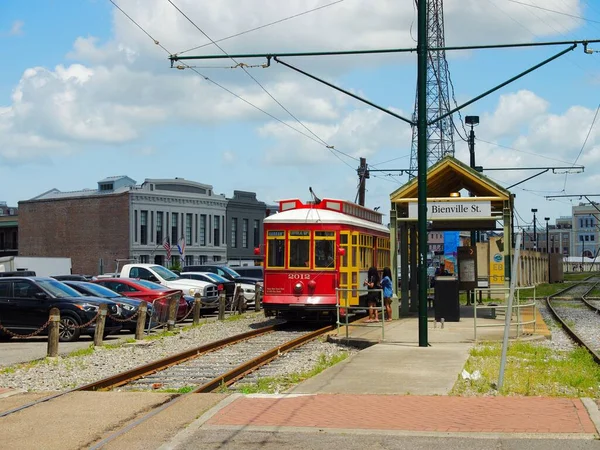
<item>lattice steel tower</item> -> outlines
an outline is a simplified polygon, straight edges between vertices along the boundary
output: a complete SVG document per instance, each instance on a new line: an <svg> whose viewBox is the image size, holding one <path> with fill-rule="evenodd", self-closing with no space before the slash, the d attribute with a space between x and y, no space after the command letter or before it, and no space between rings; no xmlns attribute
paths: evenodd
<svg viewBox="0 0 600 450"><path fill-rule="evenodd" d="M449 87L449 74L445 51L441 50L428 51L427 72L427 122L436 118L450 110ZM429 167L447 155L453 156L455 152L452 117L449 116L428 127L427 136L428 141L427 158L427 167ZM438 48L445 47L443 8L443 0L420 0L427 1L427 26L428 46ZM412 139L410 167L411 171L410 178L416 176L418 164L417 157L417 126L412 127ZM417 103L416 100L413 120L416 121L417 111Z"/></svg>

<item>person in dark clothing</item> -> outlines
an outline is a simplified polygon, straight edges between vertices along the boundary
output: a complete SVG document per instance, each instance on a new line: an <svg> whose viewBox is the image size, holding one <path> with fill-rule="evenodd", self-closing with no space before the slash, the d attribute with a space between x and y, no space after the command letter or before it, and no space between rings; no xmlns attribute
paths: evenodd
<svg viewBox="0 0 600 450"><path fill-rule="evenodd" d="M379 292L373 292L371 290L380 289L380 279L379 274L376 267L372 266L368 271L368 277L363 284L367 286L369 291L367 295L367 300L369 308L369 319L366 320L366 322L379 322L378 310L376 308L378 303L379 297Z"/></svg>

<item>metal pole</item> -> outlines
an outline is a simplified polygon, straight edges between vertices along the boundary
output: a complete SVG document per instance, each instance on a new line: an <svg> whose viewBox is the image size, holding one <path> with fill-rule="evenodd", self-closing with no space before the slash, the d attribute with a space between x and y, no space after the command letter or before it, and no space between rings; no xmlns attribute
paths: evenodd
<svg viewBox="0 0 600 450"><path fill-rule="evenodd" d="M503 384L506 361L508 342L509 337L512 312L512 304L514 296L517 273L518 262L520 254L519 248L522 237L521 233L519 233L516 238L515 259L512 270L509 295L505 318L505 325L502 350L498 383L498 391L500 392Z"/></svg>
<svg viewBox="0 0 600 450"><path fill-rule="evenodd" d="M472 123L470 126L469 141L470 163L470 167L475 170L475 139L474 126ZM471 303L475 304L475 294L474 290L470 290L467 294L468 295L468 299L467 303ZM476 231L472 230L470 233L471 246L476 248ZM469 196L473 196L472 192Z"/></svg>
<svg viewBox="0 0 600 450"><path fill-rule="evenodd" d="M550 257L549 238L549 222L550 218L546 217L545 219L546 223L546 250L548 261L548 283L551 283L550 273L551 269Z"/></svg>
<svg viewBox="0 0 600 450"><path fill-rule="evenodd" d="M419 1L417 13L418 31L417 56L418 63L417 70L417 125L418 195L418 246L419 254L418 269L419 326L419 347L428 347L427 312L427 268L426 264L427 258L427 137L427 121L426 106L427 99L426 86L428 48L427 35L427 1Z"/></svg>

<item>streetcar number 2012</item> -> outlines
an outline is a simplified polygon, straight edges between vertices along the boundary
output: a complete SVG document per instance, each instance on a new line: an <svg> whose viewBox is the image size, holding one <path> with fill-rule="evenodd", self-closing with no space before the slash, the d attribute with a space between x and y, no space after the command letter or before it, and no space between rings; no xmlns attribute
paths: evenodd
<svg viewBox="0 0 600 450"><path fill-rule="evenodd" d="M309 280L310 278L310 274L288 274L288 279L295 280Z"/></svg>

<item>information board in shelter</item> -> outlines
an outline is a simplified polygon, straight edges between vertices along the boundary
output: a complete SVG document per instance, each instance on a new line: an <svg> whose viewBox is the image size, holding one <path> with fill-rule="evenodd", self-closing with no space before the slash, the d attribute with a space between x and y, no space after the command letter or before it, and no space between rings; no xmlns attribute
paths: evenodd
<svg viewBox="0 0 600 450"><path fill-rule="evenodd" d="M460 290L471 290L477 288L477 256L476 247L472 246L468 246L464 247L457 247L459 288Z"/></svg>

